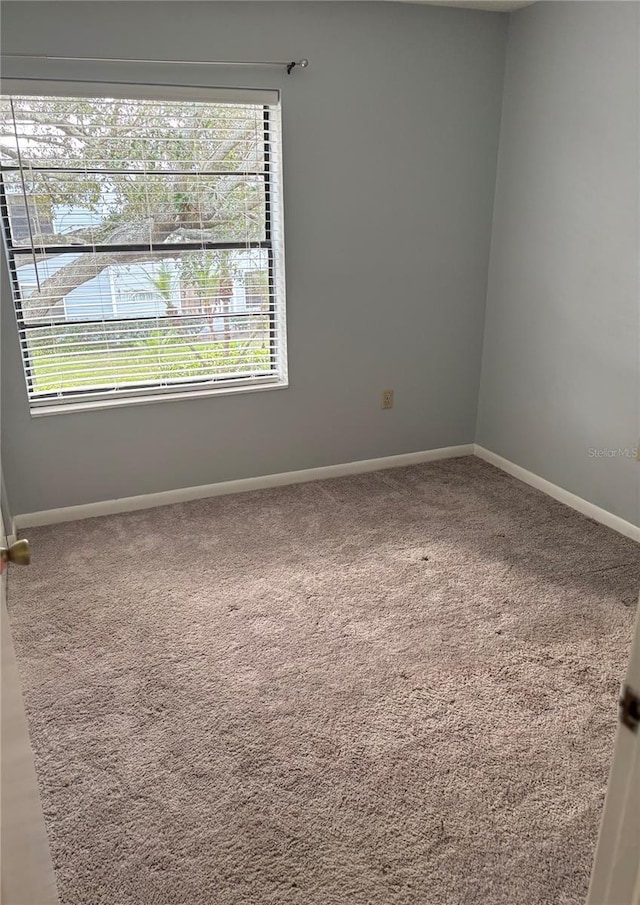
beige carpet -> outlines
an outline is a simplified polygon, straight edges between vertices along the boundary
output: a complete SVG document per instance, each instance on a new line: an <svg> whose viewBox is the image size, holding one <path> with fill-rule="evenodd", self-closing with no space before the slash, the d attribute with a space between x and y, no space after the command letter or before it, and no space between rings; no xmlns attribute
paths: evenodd
<svg viewBox="0 0 640 905"><path fill-rule="evenodd" d="M468 905L565 905L584 901L614 738L617 692L625 667L640 576L639 547L475 459L468 458L32 530L34 565L10 573L9 606L62 905Z"/></svg>

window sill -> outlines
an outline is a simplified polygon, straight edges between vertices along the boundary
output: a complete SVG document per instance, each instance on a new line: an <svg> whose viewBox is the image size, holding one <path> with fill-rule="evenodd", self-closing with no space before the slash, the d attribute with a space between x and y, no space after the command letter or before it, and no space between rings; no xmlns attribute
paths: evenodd
<svg viewBox="0 0 640 905"><path fill-rule="evenodd" d="M48 417L55 415L71 414L132 406L208 398L216 396L228 396L284 389L288 387L288 380L279 380L268 383L238 386L227 386L209 389L190 390L167 393L139 395L88 401L73 401L48 405L42 405L31 407L30 412L32 418Z"/></svg>

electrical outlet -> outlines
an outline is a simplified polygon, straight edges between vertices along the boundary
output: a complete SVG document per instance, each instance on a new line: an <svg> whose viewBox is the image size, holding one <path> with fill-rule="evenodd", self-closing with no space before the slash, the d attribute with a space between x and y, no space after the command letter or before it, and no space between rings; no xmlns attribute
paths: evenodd
<svg viewBox="0 0 640 905"><path fill-rule="evenodd" d="M382 394L381 407L384 410L391 409L393 406L393 400L394 392L391 388L387 390L383 390Z"/></svg>

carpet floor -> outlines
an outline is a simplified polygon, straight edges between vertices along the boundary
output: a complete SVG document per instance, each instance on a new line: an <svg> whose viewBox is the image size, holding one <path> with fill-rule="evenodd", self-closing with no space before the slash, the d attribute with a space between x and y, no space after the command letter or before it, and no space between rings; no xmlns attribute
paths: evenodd
<svg viewBox="0 0 640 905"><path fill-rule="evenodd" d="M62 905L558 905L584 902L613 746L617 695L625 670L640 579L640 547L474 458L469 458L263 491L32 530L33 566L10 572L9 607L50 843Z"/></svg>

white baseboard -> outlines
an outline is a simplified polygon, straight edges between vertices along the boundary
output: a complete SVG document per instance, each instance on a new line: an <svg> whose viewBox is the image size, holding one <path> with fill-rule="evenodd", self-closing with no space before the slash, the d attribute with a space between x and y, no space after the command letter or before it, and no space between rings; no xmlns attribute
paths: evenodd
<svg viewBox="0 0 640 905"><path fill-rule="evenodd" d="M475 455L505 472L581 513L640 543L640 528L477 444L465 444L456 446L313 468L153 493L17 515L12 520L10 539L15 539L16 532L21 529L151 508L218 496L364 473L452 458Z"/></svg>
<svg viewBox="0 0 640 905"><path fill-rule="evenodd" d="M352 475L458 457L474 455L474 444L461 445L320 467L166 491L16 515L14 521L16 529L21 529L151 508L229 494Z"/></svg>
<svg viewBox="0 0 640 905"><path fill-rule="evenodd" d="M512 476L537 489L586 516L640 543L640 527L637 526L537 475L483 447L475 444L473 454Z"/></svg>

